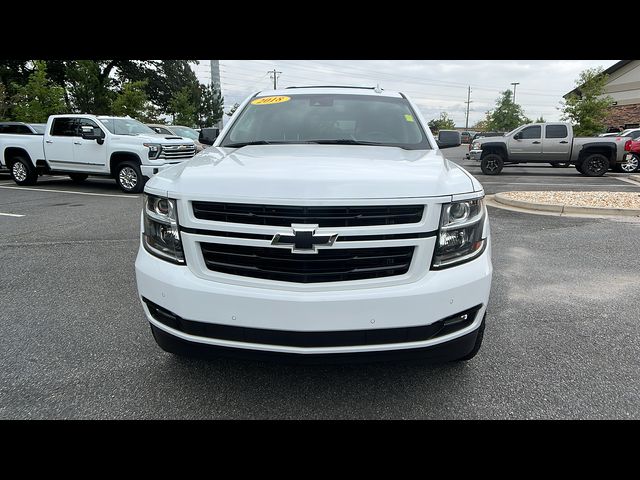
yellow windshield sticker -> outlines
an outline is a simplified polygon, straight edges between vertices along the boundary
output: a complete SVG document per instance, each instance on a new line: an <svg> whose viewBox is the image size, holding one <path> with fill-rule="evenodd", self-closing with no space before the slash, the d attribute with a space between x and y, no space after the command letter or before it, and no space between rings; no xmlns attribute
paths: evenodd
<svg viewBox="0 0 640 480"><path fill-rule="evenodd" d="M290 100L290 97L286 96L273 96L269 97L264 97L256 99L251 102L251 104L256 105L268 105L280 103L285 102Z"/></svg>
<svg viewBox="0 0 640 480"><path fill-rule="evenodd" d="M414 119L412 115L406 114L405 113L404 117L407 122L414 122Z"/></svg>

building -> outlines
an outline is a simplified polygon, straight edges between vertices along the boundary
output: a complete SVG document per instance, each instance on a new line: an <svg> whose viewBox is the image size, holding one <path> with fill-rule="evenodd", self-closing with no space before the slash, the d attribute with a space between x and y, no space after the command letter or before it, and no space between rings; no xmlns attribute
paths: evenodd
<svg viewBox="0 0 640 480"><path fill-rule="evenodd" d="M606 121L606 125L610 128L615 127L632 128L640 126L640 60L621 60L604 71L609 77L605 87L605 93L613 98L613 103ZM580 87L578 87L564 95L565 99L572 94L580 95Z"/></svg>

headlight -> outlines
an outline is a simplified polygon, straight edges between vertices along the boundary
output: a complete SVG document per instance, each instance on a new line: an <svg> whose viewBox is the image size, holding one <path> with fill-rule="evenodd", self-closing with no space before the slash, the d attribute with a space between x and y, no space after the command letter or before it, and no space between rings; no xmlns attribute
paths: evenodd
<svg viewBox="0 0 640 480"><path fill-rule="evenodd" d="M149 159L156 159L160 155L162 148L160 144L144 143L143 145L149 149L148 156Z"/></svg>
<svg viewBox="0 0 640 480"><path fill-rule="evenodd" d="M481 150L481 144L478 142L474 142L472 145L472 149L475 150Z"/></svg>
<svg viewBox="0 0 640 480"><path fill-rule="evenodd" d="M143 198L144 205L143 210L144 214L143 231L143 245L148 252L158 257L171 262L184 265L185 261L178 226L178 221L176 205L176 200L152 195L144 194Z"/></svg>
<svg viewBox="0 0 640 480"><path fill-rule="evenodd" d="M468 200L443 204L442 209L439 229L432 264L432 269L440 269L449 267L469 261L478 256L484 251L486 240L482 235L484 227L485 209L482 198Z"/></svg>

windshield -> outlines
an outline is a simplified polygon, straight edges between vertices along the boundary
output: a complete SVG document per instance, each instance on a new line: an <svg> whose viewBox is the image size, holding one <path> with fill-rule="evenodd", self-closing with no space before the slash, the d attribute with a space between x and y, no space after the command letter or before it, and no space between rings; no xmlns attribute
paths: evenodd
<svg viewBox="0 0 640 480"><path fill-rule="evenodd" d="M127 118L116 118L113 117L109 118L100 118L101 123L108 129L110 133L120 135L137 135L141 134L148 135L156 135L155 131L135 119Z"/></svg>
<svg viewBox="0 0 640 480"><path fill-rule="evenodd" d="M233 124L220 145L224 146L239 147L248 144L298 144L302 143L355 144L393 146L409 149L430 149L431 147L423 130L420 126L408 101L403 98L384 97L371 95L329 94L299 94L288 96L266 97L256 98L246 105L237 121Z"/></svg>
<svg viewBox="0 0 640 480"><path fill-rule="evenodd" d="M629 128L631 129L626 129L619 133L618 136L626 136L630 135L630 133L638 129L636 128Z"/></svg>
<svg viewBox="0 0 640 480"><path fill-rule="evenodd" d="M199 133L195 130L191 128L187 127L179 126L170 126L169 128L177 135L181 136L186 137L193 140L199 140Z"/></svg>
<svg viewBox="0 0 640 480"><path fill-rule="evenodd" d="M44 135L45 131L46 124L30 124L30 125L36 133L40 135Z"/></svg>

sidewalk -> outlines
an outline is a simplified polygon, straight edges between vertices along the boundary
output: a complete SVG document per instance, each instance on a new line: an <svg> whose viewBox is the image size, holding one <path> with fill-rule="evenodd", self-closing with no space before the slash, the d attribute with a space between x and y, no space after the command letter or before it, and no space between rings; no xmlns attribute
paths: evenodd
<svg viewBox="0 0 640 480"><path fill-rule="evenodd" d="M564 191L528 191L524 192L512 192L496 193L493 198L499 204L525 209L563 214L607 215L624 216L640 216L640 193L634 192L586 192ZM640 175L636 175L637 178L640 182Z"/></svg>

